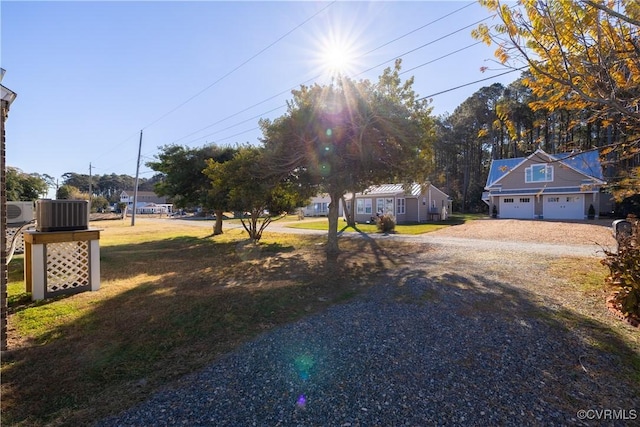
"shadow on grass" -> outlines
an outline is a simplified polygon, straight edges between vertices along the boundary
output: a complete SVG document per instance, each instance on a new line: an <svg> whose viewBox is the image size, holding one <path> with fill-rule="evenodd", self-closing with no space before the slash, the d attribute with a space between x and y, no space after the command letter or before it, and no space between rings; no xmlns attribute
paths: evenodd
<svg viewBox="0 0 640 427"><path fill-rule="evenodd" d="M390 407L370 405L356 415L363 425L383 418L388 425L425 425L465 417L465 425L486 425L488 416L494 425L546 425L574 425L579 410L598 408L626 408L627 413L637 405L638 384L631 365L638 360L632 349L606 325L566 309L555 310L541 303L539 295L470 270L432 274L429 269L407 266L398 270L395 281L392 276L372 288L353 304L338 306L317 316L309 317L296 328L286 328L254 342L250 349L220 360L216 369L198 376L189 376L154 400L162 403L163 416L178 424L186 424L205 415L224 413L228 425L249 425L254 420L278 419L282 425L313 425L326 420L327 405L308 404L303 412L295 407L296 392L287 393L280 385L295 389L313 389L313 402L330 402L341 389L339 406L346 408L359 408L365 400L388 399ZM304 354L314 361L311 375L300 378L293 369L288 369L295 354ZM331 421L338 426L354 418L353 411L335 411ZM215 384L217 397L201 406L202 390ZM144 407L138 414L140 423L151 423L155 408ZM110 418L100 425L116 425L130 418L125 415L121 420ZM248 407L242 396L267 404ZM404 396L419 396L409 404L403 406ZM270 354L266 361L248 355ZM194 415L184 410L185 406L194 410Z"/></svg>
<svg viewBox="0 0 640 427"><path fill-rule="evenodd" d="M3 424L41 425L51 422L81 425L125 407L145 397L152 389L204 366L253 336L345 300L356 294L362 281L378 272L366 261L356 243L344 243L351 248L335 260L327 261L322 248L316 245L300 249L276 241L255 245L245 240L221 242L193 237L179 237L152 242L101 247L102 288L97 292L64 297L75 301L79 305L80 315L29 340L3 357ZM44 309L36 304L26 304L19 311ZM58 301L50 300L43 304L51 305Z"/></svg>
<svg viewBox="0 0 640 427"><path fill-rule="evenodd" d="M451 271L436 276L427 264L414 262L415 251L433 250L427 246L411 246L413 252L396 242L380 242L363 233L362 239L341 239L342 254L328 261L321 246L301 250L276 243L254 248L245 241L223 243L188 237L131 245L106 247L102 250L104 290L107 296L84 294L89 301L81 317L51 330L28 345L14 350L3 362L3 424L43 425L48 422L83 426L146 399L152 391L206 365L260 333L301 318L348 299L370 284L366 298L384 298L374 305L407 304L419 309L414 317L402 318L404 311L393 312L401 329L388 329L386 340L402 344L414 327L426 332L419 337L421 347L444 350L435 360L486 378L480 392L463 383L490 407L490 397L501 396L499 404L510 408L513 396L528 392L543 399L565 393L567 400L556 404L559 410L618 407L629 403L638 392L638 385L629 384L629 378L638 378L638 355L607 326L568 310L553 310L540 303L540 297L518 287L487 278L471 268L469 274ZM429 368L421 361L402 354L403 345L389 346L390 351L398 351L379 363L395 360L402 369ZM343 338L367 332L343 321L317 325L317 333L329 327L343 327ZM487 372L486 362L500 356L513 361L498 372ZM353 314L371 322L385 322L374 309ZM141 274L141 281L125 286L117 283ZM368 372L351 373L344 381L356 381ZM484 396L481 390L501 390L505 392ZM483 351L479 352L470 343L480 342ZM446 394L450 384L437 383ZM613 384L624 384L628 393ZM409 421L412 413L400 413ZM625 367L635 363L635 370ZM309 411L299 416L313 416Z"/></svg>

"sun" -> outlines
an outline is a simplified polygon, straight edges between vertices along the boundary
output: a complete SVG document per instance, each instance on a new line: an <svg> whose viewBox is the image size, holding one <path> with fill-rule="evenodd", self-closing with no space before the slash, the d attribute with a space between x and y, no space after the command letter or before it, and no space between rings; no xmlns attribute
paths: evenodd
<svg viewBox="0 0 640 427"><path fill-rule="evenodd" d="M331 77L342 76L346 76L353 77L356 72L357 60L360 55L353 37L346 33L342 33L330 31L321 37L317 46L317 61L322 71Z"/></svg>
<svg viewBox="0 0 640 427"><path fill-rule="evenodd" d="M326 46L322 54L321 61L326 71L332 75L345 75L352 71L353 68L354 56L352 51L351 53L346 45L333 44L335 45Z"/></svg>

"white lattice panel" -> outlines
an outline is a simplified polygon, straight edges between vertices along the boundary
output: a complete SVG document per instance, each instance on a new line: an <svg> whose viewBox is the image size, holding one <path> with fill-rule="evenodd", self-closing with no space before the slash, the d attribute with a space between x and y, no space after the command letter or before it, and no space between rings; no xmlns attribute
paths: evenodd
<svg viewBox="0 0 640 427"><path fill-rule="evenodd" d="M24 246L23 233L17 233L20 227L9 227L9 225L6 229L6 250L9 251L10 249L13 238L18 234L17 239L16 245L15 254L20 254L24 253Z"/></svg>
<svg viewBox="0 0 640 427"><path fill-rule="evenodd" d="M71 242L51 243L47 245L46 270L46 289L48 293L52 293L75 289L85 286L90 286L90 254L88 241L69 241Z"/></svg>

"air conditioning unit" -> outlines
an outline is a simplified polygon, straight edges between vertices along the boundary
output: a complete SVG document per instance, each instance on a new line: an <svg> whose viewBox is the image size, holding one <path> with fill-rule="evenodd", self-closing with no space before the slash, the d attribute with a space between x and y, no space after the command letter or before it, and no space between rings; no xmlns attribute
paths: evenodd
<svg viewBox="0 0 640 427"><path fill-rule="evenodd" d="M7 201L7 224L15 224L28 223L34 219L34 203L30 201Z"/></svg>
<svg viewBox="0 0 640 427"><path fill-rule="evenodd" d="M41 232L64 231L84 230L88 229L89 206L88 201L82 200L59 200L41 199L36 202L36 231Z"/></svg>

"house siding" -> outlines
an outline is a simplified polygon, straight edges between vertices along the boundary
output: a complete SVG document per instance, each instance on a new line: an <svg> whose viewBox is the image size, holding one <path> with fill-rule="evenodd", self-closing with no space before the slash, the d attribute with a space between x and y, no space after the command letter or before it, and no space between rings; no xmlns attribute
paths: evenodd
<svg viewBox="0 0 640 427"><path fill-rule="evenodd" d="M361 213L357 213L357 203L353 203L356 207L354 214L355 222L370 222L376 215L378 207L378 200L393 199L394 201L393 213L398 223L424 222L441 219L443 207L445 206L448 214L451 210L451 203L447 195L432 185L427 186L425 190L420 194L418 194L420 187L415 184L410 193L398 192L397 185L387 184L387 185L379 187L371 187L375 189L367 192L356 194L356 200L370 200L371 212ZM405 214L398 214L398 199L405 199ZM380 187L390 191L391 187L395 187L395 192L383 193L379 191ZM437 214L430 217L430 212ZM386 202L381 204L386 207Z"/></svg>
<svg viewBox="0 0 640 427"><path fill-rule="evenodd" d="M405 220L408 222L420 222L419 215L419 202L417 198L406 199L406 211Z"/></svg>
<svg viewBox="0 0 640 427"><path fill-rule="evenodd" d="M545 164L545 162L539 161L534 161L531 159L526 161L501 179L497 184L509 189L537 189L541 187L551 188L560 187L575 186L575 183L580 183L586 176L558 162L546 163L553 167L553 181L549 182L533 182L529 183L525 182L525 169L532 165Z"/></svg>
<svg viewBox="0 0 640 427"><path fill-rule="evenodd" d="M498 218L582 219L587 217L589 206L593 204L596 214L599 215L600 199L599 187L603 184L600 167L597 157L590 156L590 160L577 155L562 154L557 156L565 160L555 161L540 149L525 160L511 159L511 161L499 160L493 163L485 190L490 191L482 197L489 205L492 211L494 204L498 209ZM527 169L534 165L546 165L552 167L552 175L549 181L526 182ZM532 204L520 203L524 198L531 198ZM544 172L538 170L534 173L540 177ZM504 199L512 199L508 205ZM500 212L502 207L506 212Z"/></svg>

